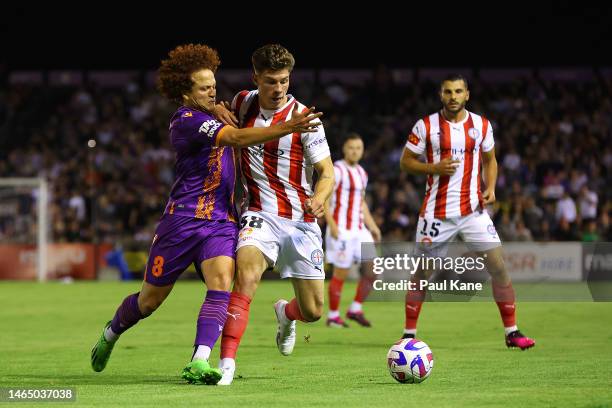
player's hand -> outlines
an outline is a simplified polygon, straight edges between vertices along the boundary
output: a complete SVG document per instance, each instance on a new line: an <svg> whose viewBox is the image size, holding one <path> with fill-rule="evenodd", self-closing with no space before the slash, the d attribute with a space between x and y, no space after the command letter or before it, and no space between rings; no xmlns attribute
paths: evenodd
<svg viewBox="0 0 612 408"><path fill-rule="evenodd" d="M222 102L215 105L214 115L218 120L224 124L237 128L239 125L238 120L234 114L231 110L231 105L226 102Z"/></svg>
<svg viewBox="0 0 612 408"><path fill-rule="evenodd" d="M382 238L382 235L380 230L376 225L374 228L370 229L370 233L371 233L374 240L374 242L380 242Z"/></svg>
<svg viewBox="0 0 612 408"><path fill-rule="evenodd" d="M336 224L329 224L330 229L330 233L332 237L332 238L337 240L339 237L339 230Z"/></svg>
<svg viewBox="0 0 612 408"><path fill-rule="evenodd" d="M496 200L495 193L494 189L490 188L487 188L483 193L482 197L484 201L484 205L493 204Z"/></svg>
<svg viewBox="0 0 612 408"><path fill-rule="evenodd" d="M445 175L450 176L455 173L457 168L460 164L460 160L455 160L451 158L446 158L434 165L434 173L440 175Z"/></svg>
<svg viewBox="0 0 612 408"><path fill-rule="evenodd" d="M314 112L315 107L305 109L301 112L298 112L297 108L297 104L295 104L291 119L282 124L287 128L287 133L309 133L316 132L317 128L322 125L320 121L312 122L324 114L320 112Z"/></svg>
<svg viewBox="0 0 612 408"><path fill-rule="evenodd" d="M305 200L305 207L307 212L313 215L317 218L321 218L324 214L324 209L323 202L318 199L314 197L310 198Z"/></svg>

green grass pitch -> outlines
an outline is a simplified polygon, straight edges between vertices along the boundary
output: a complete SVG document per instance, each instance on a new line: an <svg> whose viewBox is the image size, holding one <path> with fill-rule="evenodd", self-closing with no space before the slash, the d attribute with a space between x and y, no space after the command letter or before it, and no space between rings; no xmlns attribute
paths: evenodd
<svg viewBox="0 0 612 408"><path fill-rule="evenodd" d="M421 384L398 384L386 372L386 351L400 335L403 327L403 304L399 302L372 302L366 305L367 316L372 320L374 328L327 329L322 320L310 325L298 323L298 340L293 355L285 358L279 354L274 341L276 326L272 305L280 297L291 298L292 290L289 282L264 280L252 305L250 323L238 354L237 378L231 387L194 386L184 383L178 375L191 356L197 314L204 295L204 285L194 282L179 282L166 302L154 315L140 323L122 336L104 372L94 374L89 365L90 349L123 297L138 290L140 283L0 283L0 387L76 387L78 401L70 403L52 403L51 406L150 407L180 406L235 407L297 407L301 406L388 407L420 406L433 407L612 407L612 303L561 302L525 302L517 304L520 329L537 340L536 348L524 352L506 349L497 308L489 302L424 304L418 336L429 344L434 353L435 365L431 377ZM343 313L354 295L354 283L344 287ZM214 348L212 363L218 362L218 348ZM34 406L29 403L19 403L19 407Z"/></svg>

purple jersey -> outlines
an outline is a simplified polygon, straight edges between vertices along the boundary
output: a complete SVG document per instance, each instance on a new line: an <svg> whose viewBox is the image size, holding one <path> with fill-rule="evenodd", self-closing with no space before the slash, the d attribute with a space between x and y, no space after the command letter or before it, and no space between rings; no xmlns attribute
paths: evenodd
<svg viewBox="0 0 612 408"><path fill-rule="evenodd" d="M223 220L236 221L236 215L234 205L234 192L236 173L233 148L218 146L218 135L225 125L214 118L211 114L182 106L177 111L172 117L170 125L170 134L171 142L176 152L175 175L175 182L171 191L169 200L164 213L197 218L207 220Z"/></svg>

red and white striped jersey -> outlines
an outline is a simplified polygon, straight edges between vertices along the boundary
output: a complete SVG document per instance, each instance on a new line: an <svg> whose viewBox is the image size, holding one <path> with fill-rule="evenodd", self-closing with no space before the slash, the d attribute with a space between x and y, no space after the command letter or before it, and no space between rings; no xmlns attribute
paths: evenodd
<svg viewBox="0 0 612 408"><path fill-rule="evenodd" d="M437 163L446 158L451 158L460 161L460 165L452 176L428 175L425 198L420 213L420 217L442 219L470 215L479 205L483 208L481 190L481 152L487 152L492 150L494 146L493 132L491 124L486 118L468 111L465 119L457 123L447 121L440 112L434 113L418 121L411 131L405 147L416 154L425 154L427 163Z"/></svg>
<svg viewBox="0 0 612 408"><path fill-rule="evenodd" d="M339 229L349 231L357 231L363 229L363 219L362 202L365 192L368 180L368 176L365 170L359 164L351 166L344 160L339 160L334 163L335 180L334 189L330 201L329 210Z"/></svg>
<svg viewBox="0 0 612 408"><path fill-rule="evenodd" d="M323 126L319 126L317 131L312 133L294 133L266 143L241 149L241 164L242 180L248 200L248 210L266 212L285 218L298 221L315 222L315 217L305 212L305 200L313 195L312 182L313 164L331 156ZM267 127L289 119L296 104L300 113L305 107L289 94L287 103L276 111L260 108L258 97L258 90L253 91L243 91L237 94L232 101L232 109L237 114L241 127Z"/></svg>

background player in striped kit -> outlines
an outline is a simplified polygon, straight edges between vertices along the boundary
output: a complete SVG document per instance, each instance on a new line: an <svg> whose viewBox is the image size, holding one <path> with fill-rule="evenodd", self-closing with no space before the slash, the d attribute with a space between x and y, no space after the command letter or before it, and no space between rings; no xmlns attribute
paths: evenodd
<svg viewBox="0 0 612 408"><path fill-rule="evenodd" d="M98 372L105 368L115 343L121 334L154 312L168 296L180 274L193 262L208 287L198 318L192 360L182 372L183 378L192 383L216 384L221 377L220 371L208 365L209 355L225 324L230 288L235 266L235 251L237 236L236 215L234 207L235 166L232 146L244 146L265 142L293 132L310 132L321 123L309 123L320 116L307 110L293 115L291 120L264 129L237 129L223 124L214 117L216 90L215 72L220 62L217 51L205 45L188 44L178 47L169 53L169 58L163 61L159 71L159 90L170 100L182 105L172 117L170 125L170 140L176 152L175 181L165 210L156 229L151 247L141 291L125 298L92 350L91 367Z"/></svg>
<svg viewBox="0 0 612 408"><path fill-rule="evenodd" d="M516 324L515 309L515 296L510 277L505 268L500 239L484 206L495 202L495 188L497 177L497 169L492 126L486 118L466 110L465 106L470 97L466 78L459 75L452 75L441 81L440 98L443 105L442 110L427 116L417 122L407 140L400 163L401 169L414 173L428 175L425 197L420 213L416 234L417 250L436 256L444 256L448 248L448 243L454 241L457 235L461 235L467 246L481 255L485 255L485 264L492 279L493 295L498 306L505 330L505 339L507 347L531 348L536 342L520 333ZM414 290L406 293L404 338L415 337L417 321L425 294L425 290ZM412 278L415 282L425 278L425 271L416 271ZM481 159L486 189L481 192ZM424 153L426 162L422 163L418 159Z"/></svg>
<svg viewBox="0 0 612 408"><path fill-rule="evenodd" d="M334 180L333 166L323 128L321 125L315 133L293 133L276 141L241 150L241 169L248 202L240 220L242 226L237 247L237 272L228 310L228 319L223 332L220 367L223 371L223 377L219 384L228 385L233 381L236 352L248 322L250 304L263 273L269 266L275 266L284 278L291 278L296 297L290 301L280 299L274 307L278 324L277 345L281 354L288 355L294 350L296 320L311 322L318 320L322 314L324 293L322 238L316 218L324 215L323 207L331 192ZM253 77L258 90L239 92L231 103L242 128L266 127L288 120L297 108L300 112L304 106L288 93L290 75L295 62L293 56L282 46L274 44L260 47L252 54ZM313 168L318 174L319 178L313 192L312 184Z"/></svg>
<svg viewBox="0 0 612 408"><path fill-rule="evenodd" d="M370 213L365 198L365 194L368 178L367 173L359 163L364 154L364 144L360 135L353 133L348 135L343 145L343 159L334 162L335 181L334 190L326 205L325 217L327 222L326 241L325 249L327 261L333 265L333 275L328 287L329 307L328 318L326 324L331 327L349 327L340 316L339 307L343 283L349 273L352 263L358 263L361 267L361 276L354 299L346 314L347 318L355 321L362 326L370 327L371 323L366 319L362 309L362 304L371 289L374 278L372 271L371 254L362 254L362 243L378 242L381 238L381 232ZM373 249L368 245L365 249Z"/></svg>

